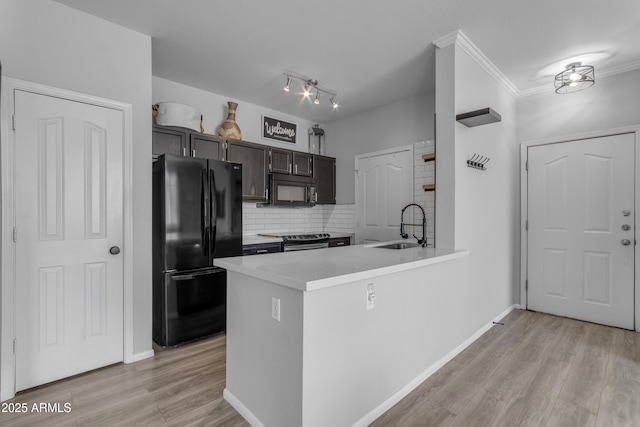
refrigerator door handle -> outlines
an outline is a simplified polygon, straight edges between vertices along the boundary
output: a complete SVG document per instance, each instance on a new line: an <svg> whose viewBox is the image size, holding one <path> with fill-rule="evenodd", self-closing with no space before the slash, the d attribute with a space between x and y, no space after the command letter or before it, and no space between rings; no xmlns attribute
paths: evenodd
<svg viewBox="0 0 640 427"><path fill-rule="evenodd" d="M210 169L209 182L210 204L210 219L211 223L210 242L210 246L212 257L215 251L215 247L217 227L217 207L216 194L217 194L215 182L215 174L213 169Z"/></svg>
<svg viewBox="0 0 640 427"><path fill-rule="evenodd" d="M206 169L202 171L201 184L201 229L203 253L204 256L208 256L209 252L209 226L210 222L209 217L209 192L207 178L207 174Z"/></svg>

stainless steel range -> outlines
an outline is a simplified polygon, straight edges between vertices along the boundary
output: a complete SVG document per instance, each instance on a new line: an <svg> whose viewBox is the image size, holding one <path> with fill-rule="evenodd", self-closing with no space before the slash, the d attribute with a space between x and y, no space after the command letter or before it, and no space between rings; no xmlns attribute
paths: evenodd
<svg viewBox="0 0 640 427"><path fill-rule="evenodd" d="M330 235L326 233L295 234L286 233L264 233L259 236L280 237L283 241L283 248L284 252L291 251L307 250L314 249L327 248Z"/></svg>

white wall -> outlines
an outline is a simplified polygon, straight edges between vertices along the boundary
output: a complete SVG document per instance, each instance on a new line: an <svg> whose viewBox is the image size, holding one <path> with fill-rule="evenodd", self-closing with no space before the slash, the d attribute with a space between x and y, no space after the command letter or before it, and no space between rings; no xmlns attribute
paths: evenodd
<svg viewBox="0 0 640 427"><path fill-rule="evenodd" d="M462 299L460 308L463 313L485 313L478 318L488 319L519 300L519 198L518 191L519 175L516 136L516 99L463 48L457 42L436 51L438 98L437 173L436 208L443 206L454 219L437 217L436 244L440 246L440 241L453 242L455 248L470 250L470 255L464 280L474 284ZM502 122L469 128L455 121L455 115L484 107L490 107L502 115ZM466 160L475 153L490 157L486 172L467 167ZM446 182L441 177L441 171L449 176ZM442 200L454 202L447 206Z"/></svg>
<svg viewBox="0 0 640 427"><path fill-rule="evenodd" d="M133 108L133 207L133 249L134 265L133 277L134 285L134 354L143 354L152 350L151 329L151 224L149 219L151 215L151 38L49 0L1 0L0 5L0 58L3 75L23 80L88 94L132 104Z"/></svg>
<svg viewBox="0 0 640 427"><path fill-rule="evenodd" d="M327 155L338 159L336 167L337 181L337 204L355 203L355 192L354 163L355 155L403 146L421 141L432 140L434 136L434 93L419 95L406 99L337 121L326 124Z"/></svg>
<svg viewBox="0 0 640 427"><path fill-rule="evenodd" d="M550 82L548 92L517 99L517 139L519 143L540 139L622 127L640 124L640 69L598 79L596 68L596 82L592 87L582 91L569 94L556 95Z"/></svg>
<svg viewBox="0 0 640 427"><path fill-rule="evenodd" d="M188 105L198 109L203 114L203 126L205 133L216 135L219 127L227 116L227 101L238 102L236 120L242 132L243 140L298 151L308 152L308 130L316 123L311 121L255 105L241 100L233 99L192 87L157 77L153 77L153 102L175 102ZM270 117L297 124L297 140L296 144L261 139L262 114Z"/></svg>

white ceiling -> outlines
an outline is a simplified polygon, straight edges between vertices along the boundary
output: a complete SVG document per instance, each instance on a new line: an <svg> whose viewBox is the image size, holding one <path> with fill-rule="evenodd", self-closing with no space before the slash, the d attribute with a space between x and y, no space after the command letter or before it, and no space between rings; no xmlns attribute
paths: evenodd
<svg viewBox="0 0 640 427"><path fill-rule="evenodd" d="M596 85L598 76L640 67L640 1L634 0L327 0L320 1L298 0L55 0L61 3L151 36L153 48L153 75L322 123L333 121L417 94L434 91L435 48L431 42L460 29L522 94L534 92L543 86L553 91L553 75L578 58L596 67ZM285 82L284 71L319 80L319 85L337 92L340 108L333 111L326 98L318 105L282 91Z"/></svg>

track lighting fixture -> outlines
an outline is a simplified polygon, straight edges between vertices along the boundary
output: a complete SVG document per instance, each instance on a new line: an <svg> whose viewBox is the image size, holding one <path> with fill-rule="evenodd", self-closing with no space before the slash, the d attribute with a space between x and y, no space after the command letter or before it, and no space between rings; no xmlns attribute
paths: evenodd
<svg viewBox="0 0 640 427"><path fill-rule="evenodd" d="M292 80L296 80L300 81L303 85L303 90L302 94L304 98L309 98L311 93L312 88L316 90L316 94L313 103L316 105L320 104L320 93L322 92L327 94L330 96L329 101L334 109L338 108L338 102L334 99L337 98L337 94L333 91L320 87L317 80L285 73L284 74L287 79L284 89L285 92L289 92Z"/></svg>

